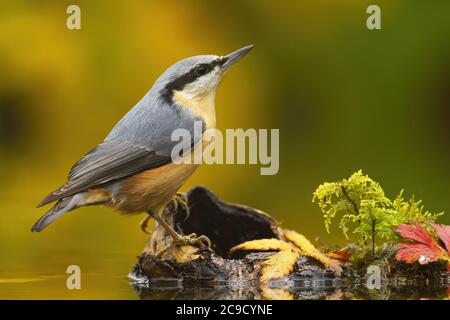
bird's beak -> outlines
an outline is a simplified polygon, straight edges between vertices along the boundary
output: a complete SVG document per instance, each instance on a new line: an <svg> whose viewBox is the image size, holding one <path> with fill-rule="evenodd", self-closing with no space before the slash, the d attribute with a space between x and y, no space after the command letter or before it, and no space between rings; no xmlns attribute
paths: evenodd
<svg viewBox="0 0 450 320"><path fill-rule="evenodd" d="M225 56L223 56L223 60L225 61L222 65L222 70L227 70L230 66L243 57L253 48L253 45L247 45L249 46L244 47Z"/></svg>

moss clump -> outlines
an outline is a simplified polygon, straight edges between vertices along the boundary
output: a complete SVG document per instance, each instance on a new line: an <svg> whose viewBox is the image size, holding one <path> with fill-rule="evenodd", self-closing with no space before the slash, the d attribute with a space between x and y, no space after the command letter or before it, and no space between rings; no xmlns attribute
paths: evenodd
<svg viewBox="0 0 450 320"><path fill-rule="evenodd" d="M347 239L349 231L360 236L363 244L371 244L373 255L375 252L377 238L387 241L398 240L398 234L394 231L394 227L412 222L428 224L435 221L442 213L432 213L424 209L421 201L415 200L414 196L408 199L403 198L403 189L393 201L387 198L381 186L360 170L352 175L347 179L337 182L331 182L324 183L318 187L314 193L313 202L317 202L324 215L324 220L327 231L330 232L330 228L336 217L340 214L339 227Z"/></svg>

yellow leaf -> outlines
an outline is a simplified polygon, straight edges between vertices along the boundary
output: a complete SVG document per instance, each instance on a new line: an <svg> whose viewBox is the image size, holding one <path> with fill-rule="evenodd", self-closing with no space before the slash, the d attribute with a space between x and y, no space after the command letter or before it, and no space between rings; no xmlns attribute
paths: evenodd
<svg viewBox="0 0 450 320"><path fill-rule="evenodd" d="M263 284L272 279L278 279L288 275L292 272L296 262L300 255L300 253L296 250L285 250L277 253L272 256L262 263L261 275L260 280Z"/></svg>
<svg viewBox="0 0 450 320"><path fill-rule="evenodd" d="M230 254L239 251L279 251L262 263L260 274L260 280L263 285L273 279L278 279L289 275L293 270L297 261L301 254L311 257L321 262L340 276L342 269L338 261L330 258L323 254L310 242L302 235L290 230L284 230L284 237L291 242L275 239L261 239L248 241L238 245L230 249Z"/></svg>
<svg viewBox="0 0 450 320"><path fill-rule="evenodd" d="M237 251L272 251L291 250L292 246L288 243L284 241L276 239L259 239L257 240L253 240L242 243L230 249L230 254L231 254Z"/></svg>
<svg viewBox="0 0 450 320"><path fill-rule="evenodd" d="M260 239L258 240L253 240L245 242L234 247L230 251L230 253L242 250L247 251L279 251L279 252L270 257L265 261L262 264L260 275L260 280L262 284L272 279L277 279L288 275L292 272L296 262L300 255L300 251L290 243L276 239Z"/></svg>
<svg viewBox="0 0 450 320"><path fill-rule="evenodd" d="M297 247L301 250L302 254L313 258L319 261L338 275L341 275L342 271L342 267L340 265L339 261L332 259L328 257L324 254L319 251L307 238L300 234L294 231L290 230L284 230L284 235L287 240L291 242Z"/></svg>

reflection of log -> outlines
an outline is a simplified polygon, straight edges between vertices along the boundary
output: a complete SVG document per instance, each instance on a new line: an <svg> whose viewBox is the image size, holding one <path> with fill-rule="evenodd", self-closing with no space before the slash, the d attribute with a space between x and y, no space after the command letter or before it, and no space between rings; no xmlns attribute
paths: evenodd
<svg viewBox="0 0 450 320"><path fill-rule="evenodd" d="M249 240L264 239L283 239L283 231L272 217L263 212L244 206L224 203L206 188L197 187L190 190L186 195L190 213L186 220L186 209L179 204L175 209L172 204L167 207L164 214L167 221L181 234L195 233L199 235L206 235L212 242L212 249L204 248L200 249L192 246L171 246L171 239L161 227L156 225L135 270L135 276L140 276L151 282L153 287L160 285L174 284L192 288L199 287L216 288L210 294L216 298L248 298L248 295L254 296L260 287L266 287L264 292L272 297L284 298L292 293L275 288L280 285L284 289L289 286L310 286L314 294L320 296L319 292L334 289L339 281L332 271L326 269L318 261L300 255L285 277L273 282L271 288L260 282L262 264L271 256L275 254L275 250L262 252L238 251L229 256L230 249ZM227 290L223 292L217 289L223 285L231 283L238 288L252 289L241 291ZM281 264L279 268L287 268Z"/></svg>

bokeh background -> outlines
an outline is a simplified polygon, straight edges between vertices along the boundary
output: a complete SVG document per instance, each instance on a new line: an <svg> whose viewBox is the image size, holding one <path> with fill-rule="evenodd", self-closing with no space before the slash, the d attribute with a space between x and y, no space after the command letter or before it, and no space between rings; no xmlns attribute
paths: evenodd
<svg viewBox="0 0 450 320"><path fill-rule="evenodd" d="M280 128L280 172L274 176L259 176L259 166L223 165L201 167L183 189L199 184L208 186L226 200L261 208L282 221L284 226L298 230L311 239L319 235L322 241L331 245L345 243L338 229L326 234L320 211L311 201L313 191L321 182L341 179L360 169L381 183L387 194L393 197L402 188L424 201L430 211L448 211L450 207L450 26L448 1L292 1L30 1L18 0L0 3L0 298L138 298L125 279L148 237L139 230L140 216L124 217L107 208L96 207L84 208L66 216L40 234L31 234L30 227L47 209L34 207L45 195L64 182L67 171L78 158L102 140L112 127L148 90L157 76L173 63L188 56L200 54L225 54L248 44L255 44L254 50L227 75L218 92L216 103L219 128ZM371 31L366 28L366 7L376 3L382 7L382 31ZM83 274L81 290L67 291L65 269L70 264L80 265ZM81 6L81 30L67 30L66 9L71 3ZM449 213L440 222L450 223Z"/></svg>

